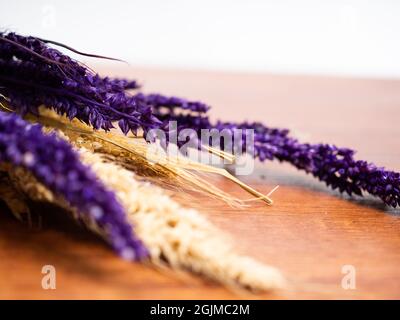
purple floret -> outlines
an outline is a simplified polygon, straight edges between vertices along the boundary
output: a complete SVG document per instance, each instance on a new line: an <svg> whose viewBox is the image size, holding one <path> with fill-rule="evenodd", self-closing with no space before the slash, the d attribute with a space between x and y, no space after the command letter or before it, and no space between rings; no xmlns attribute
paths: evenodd
<svg viewBox="0 0 400 320"><path fill-rule="evenodd" d="M77 209L82 218L90 218L105 232L107 240L119 255L130 260L143 258L147 255L147 251L139 239L133 234L132 227L128 222L123 209L112 192L108 191L89 168L81 163L77 154L66 141L57 138L55 134L43 134L40 125L34 125L27 122L15 114L0 112L0 162L10 163L15 166L20 166L26 169L34 175L36 179L45 185L48 189L61 196L73 207Z"/></svg>
<svg viewBox="0 0 400 320"><path fill-rule="evenodd" d="M143 102L152 106L155 112L159 112L163 108L167 108L169 112L173 112L176 110L180 111L183 110L187 110L193 112L203 113L207 112L211 107L199 101L191 101L186 99L173 96L166 96L159 94L148 94L138 93L135 97Z"/></svg>

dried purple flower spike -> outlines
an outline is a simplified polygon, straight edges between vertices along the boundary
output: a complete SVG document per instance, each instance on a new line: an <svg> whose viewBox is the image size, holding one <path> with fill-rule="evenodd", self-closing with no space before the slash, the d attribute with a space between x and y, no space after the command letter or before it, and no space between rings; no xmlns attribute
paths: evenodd
<svg viewBox="0 0 400 320"><path fill-rule="evenodd" d="M59 114L65 114L71 118L76 118L92 126L96 129L101 128L107 130L113 128L113 122L119 122L122 129L126 132L130 130L135 133L138 129L142 129L146 132L150 129L159 127L160 122L152 113L151 107L127 93L127 90L139 88L135 81L129 81L122 79L112 79L101 77L76 61L49 46L43 41L34 37L26 37L11 33L0 33L0 88L2 94L8 98L8 105L20 114L35 113L40 105L55 109Z"/></svg>
<svg viewBox="0 0 400 320"><path fill-rule="evenodd" d="M147 252L140 240L134 235L121 206L117 201L114 194L106 189L98 180L91 170L80 162L78 156L67 142L58 138L53 134L47 135L43 133L40 125L33 125L23 120L17 115L0 112L0 162L6 162L16 166L24 167L49 189L61 196L82 215L91 219L105 232L106 238L118 254L127 259L139 259L146 256Z"/></svg>
<svg viewBox="0 0 400 320"><path fill-rule="evenodd" d="M355 194L362 196L363 191L379 198L386 204L393 207L400 206L400 173L379 168L375 164L360 160L354 158L355 151L347 148L340 148L334 145L324 144L315 144L301 143L296 139L289 136L289 130L281 129L269 128L259 123L245 123L234 126L240 128L253 128L255 131L255 145L254 156L259 158L261 161L275 158L281 161L285 161L323 181L333 189L337 189L341 192L346 192L350 195ZM225 127L231 124L219 124L219 126Z"/></svg>
<svg viewBox="0 0 400 320"><path fill-rule="evenodd" d="M324 182L333 189L337 189L341 192L346 192L350 195L354 194L362 196L362 192L366 192L381 199L386 204L393 207L400 206L400 173L386 170L366 161L358 160L354 158L355 151L347 148L341 148L327 144L315 144L301 143L296 139L289 136L289 129L270 128L260 123L238 123L223 122L211 123L208 117L203 115L183 114L169 114L156 112L157 117L163 121L177 121L179 130L190 128L195 129L200 136L200 129L217 129L221 131L225 129L231 130L238 129L254 129L254 146L245 146L246 137L243 136L243 151L251 154L261 161L277 159L283 161L289 162L297 168L311 174L315 177ZM221 144L222 150L225 145Z"/></svg>

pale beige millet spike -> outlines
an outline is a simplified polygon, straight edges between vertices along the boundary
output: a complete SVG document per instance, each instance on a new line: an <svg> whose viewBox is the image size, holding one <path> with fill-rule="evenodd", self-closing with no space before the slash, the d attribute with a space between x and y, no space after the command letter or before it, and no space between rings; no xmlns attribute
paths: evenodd
<svg viewBox="0 0 400 320"><path fill-rule="evenodd" d="M101 155L93 153L81 147L78 151L82 162L90 167L107 188L114 191L134 227L134 231L149 250L150 259L157 263L164 260L174 268L186 269L198 273L229 286L236 286L263 291L281 288L285 286L285 280L277 269L259 262L249 257L238 254L228 237L214 226L197 211L185 208L172 199L160 188L136 179L134 173L114 163L105 161ZM20 167L10 171L10 176L13 182L32 199L56 203L64 208L69 208L65 201L54 195L28 173ZM102 233L88 221L84 221L96 232Z"/></svg>

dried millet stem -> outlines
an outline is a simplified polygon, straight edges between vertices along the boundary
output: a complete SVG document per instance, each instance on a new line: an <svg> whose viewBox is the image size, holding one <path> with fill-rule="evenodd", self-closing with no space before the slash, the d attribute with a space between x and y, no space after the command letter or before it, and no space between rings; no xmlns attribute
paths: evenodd
<svg viewBox="0 0 400 320"><path fill-rule="evenodd" d="M284 280L279 271L272 267L264 265L249 257L239 255L225 235L211 224L207 219L194 210L184 208L165 194L162 189L137 180L132 172L120 166L110 162L105 162L101 156L82 148L78 150L81 160L87 165L91 166L92 170L107 187L115 192L117 198L129 216L137 234L149 251L151 260L156 263L166 260L173 268L187 269L197 273L202 274L214 280L230 286L239 286L256 290L269 290L279 288L284 285ZM52 202L68 209L65 201L56 197L22 169L17 168L10 171L11 180L32 199ZM96 232L101 233L92 223L87 226Z"/></svg>
<svg viewBox="0 0 400 320"><path fill-rule="evenodd" d="M13 167L8 165L6 172L8 175L7 179L8 185L3 186L15 191L14 196L18 196L18 198L11 198L6 194L0 192L0 198L4 200L11 211L18 219L22 220L22 215L28 215L28 222L31 218L30 215L29 206L27 205L26 200L28 198L34 201L51 203L61 207L72 215L74 219L82 221L85 225L87 227L102 237L107 241L107 234L91 219L86 218L78 213L77 209L70 206L66 200L62 197L53 193L42 184L36 180L36 179L30 172L23 168L19 167ZM5 169L0 167L1 171Z"/></svg>
<svg viewBox="0 0 400 320"><path fill-rule="evenodd" d="M2 171L5 169L3 165L0 165L0 199L4 201L7 206L14 215L18 220L24 220L24 216L27 216L29 221L30 214L30 210L27 204L25 195L12 185L12 182L5 172Z"/></svg>

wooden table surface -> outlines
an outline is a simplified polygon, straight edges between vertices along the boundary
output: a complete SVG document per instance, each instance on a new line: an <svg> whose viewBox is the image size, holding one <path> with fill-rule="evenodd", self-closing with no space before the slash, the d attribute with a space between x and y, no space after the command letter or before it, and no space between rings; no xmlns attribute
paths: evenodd
<svg viewBox="0 0 400 320"><path fill-rule="evenodd" d="M373 198L350 199L326 188L323 184L285 164L270 162L257 165L255 173L242 179L265 193L277 184L281 186L273 196L275 203L271 208L257 202L246 210L235 210L215 201L205 201L201 211L222 229L232 234L240 250L264 262L280 268L292 285L287 290L256 296L233 292L218 285L190 275L184 276L153 269L147 266L125 262L116 257L105 244L67 219L57 210L41 207L35 211L42 217L42 229L31 228L14 220L4 206L0 206L0 298L19 298L58 299L62 298L163 299L286 298L294 299L315 298L329 299L380 298L400 298L400 210L389 209ZM391 169L400 170L400 81L390 80L343 79L307 76L294 76L140 69L122 65L98 67L103 73L133 77L141 80L147 90L204 100L213 105L212 117L230 120L260 120L272 126L287 127L303 141L333 143L358 149L357 158L369 160ZM42 290L41 285L41 267L48 264L56 266L57 290ZM356 271L356 290L344 290L341 286L343 265L353 265ZM217 185L239 196L246 197L243 192L220 178Z"/></svg>

